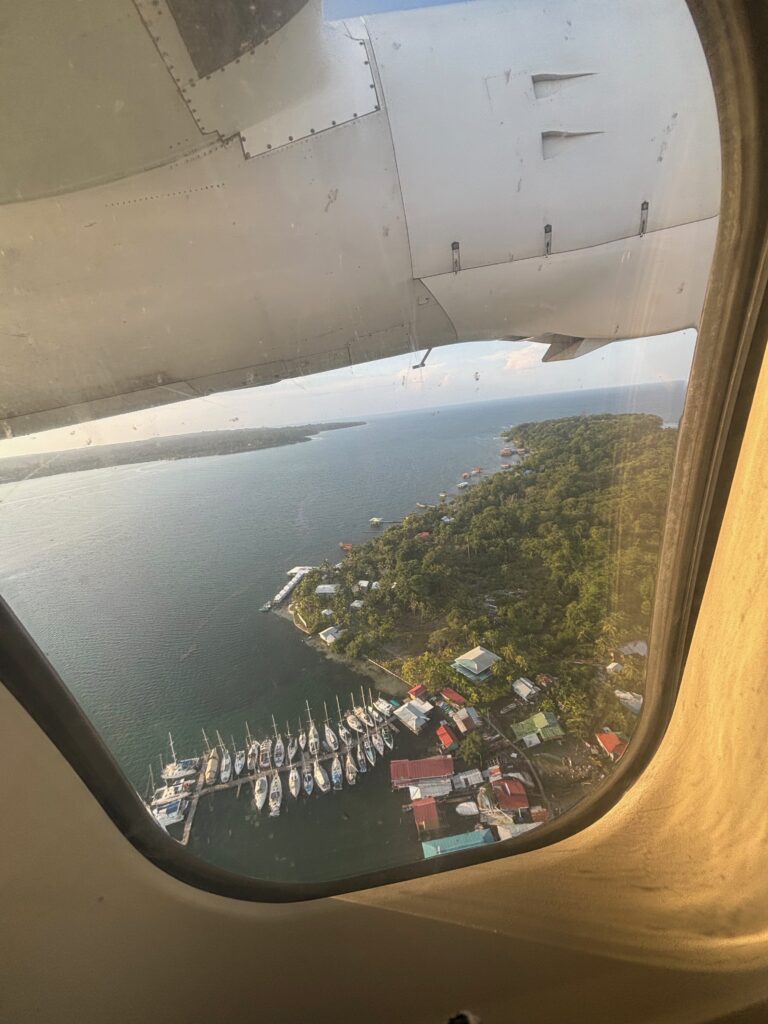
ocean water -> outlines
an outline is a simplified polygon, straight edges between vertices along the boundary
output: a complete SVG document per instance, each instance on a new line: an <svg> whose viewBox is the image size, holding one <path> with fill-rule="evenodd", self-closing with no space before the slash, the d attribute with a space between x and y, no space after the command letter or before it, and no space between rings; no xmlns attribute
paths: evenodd
<svg viewBox="0 0 768 1024"><path fill-rule="evenodd" d="M371 535L368 518L398 519L419 501L434 502L442 489L453 493L463 471L476 465L498 468L501 430L514 423L598 412L650 411L675 424L683 410L684 384L675 383L522 398L368 418L366 425L322 434L306 443L241 454L95 470L0 486L0 524L4 541L0 563L0 589L100 731L131 783L144 792L150 762L157 776L170 729L180 755L201 751L201 730L243 743L245 721L257 735L271 729L271 717L295 725L308 700L316 715L369 680L311 648L285 619L258 610L285 582L289 567L340 558L339 541L361 542ZM390 792L388 766L379 764L351 789L289 804L277 820L252 811L248 786L200 801L189 850L222 866L263 878L316 881L350 875L422 858L412 819L402 811L403 798ZM412 756L424 743L400 732L395 756Z"/></svg>

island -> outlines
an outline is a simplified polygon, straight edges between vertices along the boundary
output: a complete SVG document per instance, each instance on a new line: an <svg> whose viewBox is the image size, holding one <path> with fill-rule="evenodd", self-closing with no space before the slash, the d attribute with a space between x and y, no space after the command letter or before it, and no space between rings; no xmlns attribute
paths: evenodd
<svg viewBox="0 0 768 1024"><path fill-rule="evenodd" d="M104 445L91 445L76 449L30 455L3 457L0 443L0 484L59 474L141 463L227 455L305 442L321 432L365 425L363 421L348 421L280 427L245 428L166 436L132 442Z"/></svg>
<svg viewBox="0 0 768 1024"><path fill-rule="evenodd" d="M642 706L648 634L656 573L678 431L655 416L640 414L583 416L525 424L501 432L502 458L516 460L450 498L416 512L348 551L340 564L326 563L305 576L295 589L290 609L299 625L332 645L333 654L357 662L372 660L440 704L438 738L443 747L456 749L466 764L488 764L494 752L480 729L461 734L451 724L452 693L475 708L521 749L536 746L532 761L562 805L573 803L584 787L599 779L624 752Z"/></svg>

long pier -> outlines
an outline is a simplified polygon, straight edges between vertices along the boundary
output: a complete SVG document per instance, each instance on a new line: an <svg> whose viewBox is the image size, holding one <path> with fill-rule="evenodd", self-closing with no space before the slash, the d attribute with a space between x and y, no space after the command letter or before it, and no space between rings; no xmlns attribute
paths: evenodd
<svg viewBox="0 0 768 1024"><path fill-rule="evenodd" d="M194 791L189 798L190 806L185 821L180 844L186 846L190 839L194 818L201 798L215 793L237 788L246 785L252 786L261 773L270 776L275 771L282 775L287 775L293 766L302 769L304 757L289 764L285 763L279 768L272 766L267 769L257 769L253 772L244 772L239 776L231 778L229 782L218 782L208 786L205 785L205 763L201 768ZM340 743L339 751L320 753L314 757L306 756L307 763L311 766L315 762L331 762L335 756L344 757L349 749ZM399 728L389 719L386 724L392 734L398 734ZM377 753L377 760L385 758ZM391 752L388 747L385 747L385 752ZM369 770L374 766L369 766Z"/></svg>

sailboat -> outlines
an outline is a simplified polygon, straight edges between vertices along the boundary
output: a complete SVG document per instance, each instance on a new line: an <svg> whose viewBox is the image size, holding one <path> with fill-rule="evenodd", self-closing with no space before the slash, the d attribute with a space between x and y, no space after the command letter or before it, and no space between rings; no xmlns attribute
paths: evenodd
<svg viewBox="0 0 768 1024"><path fill-rule="evenodd" d="M181 798L188 797L191 789L194 785L194 780L188 780L170 784L159 788L154 791L151 801L151 806L154 807L173 802Z"/></svg>
<svg viewBox="0 0 768 1024"><path fill-rule="evenodd" d="M365 754L363 750L362 742L359 739L356 748L356 754L358 769L360 773L365 773L367 770Z"/></svg>
<svg viewBox="0 0 768 1024"><path fill-rule="evenodd" d="M394 738L390 729L386 724L382 729L381 732L382 737L388 749L392 750L394 746Z"/></svg>
<svg viewBox="0 0 768 1024"><path fill-rule="evenodd" d="M332 760L331 771L331 778L334 790L342 790L343 775L343 771L340 757L337 752Z"/></svg>
<svg viewBox="0 0 768 1024"><path fill-rule="evenodd" d="M257 779L254 786L254 797L257 810L261 811L264 806L267 796L269 787L266 775L260 774Z"/></svg>
<svg viewBox="0 0 768 1024"><path fill-rule="evenodd" d="M393 713L392 705L388 701L381 697L378 697L374 702L374 706L379 710L382 715L386 718L390 717Z"/></svg>
<svg viewBox="0 0 768 1024"><path fill-rule="evenodd" d="M374 731L372 735L372 739L374 747L377 753L380 757L384 757L384 742L381 735L379 731Z"/></svg>
<svg viewBox="0 0 768 1024"><path fill-rule="evenodd" d="M298 798L301 788L301 778L298 768L294 765L292 765L289 774L288 783L290 794L294 799Z"/></svg>
<svg viewBox="0 0 768 1024"><path fill-rule="evenodd" d="M284 762L285 756L285 749L284 742L281 735L277 731L274 715L272 718L276 739L273 752L273 760L276 768L281 768Z"/></svg>
<svg viewBox="0 0 768 1024"><path fill-rule="evenodd" d="M171 752L173 760L163 768L161 774L163 779L167 781L176 781L182 778L189 777L197 773L201 763L201 758L196 758L184 759L180 761L177 758L174 747L171 732L168 733Z"/></svg>
<svg viewBox="0 0 768 1024"><path fill-rule="evenodd" d="M330 783L327 772L321 763L316 759L314 762L314 780L321 792L326 793L330 790Z"/></svg>
<svg viewBox="0 0 768 1024"><path fill-rule="evenodd" d="M363 704L356 706L354 706L353 710L358 719L366 726L373 729L374 723ZM361 688L361 697L364 697Z"/></svg>
<svg viewBox="0 0 768 1024"><path fill-rule="evenodd" d="M269 797L270 817L275 817L279 815L282 801L282 784L279 772L274 770L269 792Z"/></svg>
<svg viewBox="0 0 768 1024"><path fill-rule="evenodd" d="M296 737L292 736L288 723L286 723L286 729L288 741L287 748L287 752L288 762L291 763L295 757L298 749L298 742Z"/></svg>
<svg viewBox="0 0 768 1024"><path fill-rule="evenodd" d="M335 752L339 749L339 744L338 739L330 724L326 704L324 704L325 719L324 730L325 741L330 751Z"/></svg>
<svg viewBox="0 0 768 1024"><path fill-rule="evenodd" d="M307 701L307 708L309 721L308 740L308 746L309 752L312 757L316 757L320 749L320 740L318 731L312 718L309 706Z"/></svg>
<svg viewBox="0 0 768 1024"><path fill-rule="evenodd" d="M312 772L308 762L304 759L302 770L302 782L305 793L309 796L312 794L314 786L314 780Z"/></svg>
<svg viewBox="0 0 768 1024"><path fill-rule="evenodd" d="M371 741L370 736L367 731L362 740L365 756L372 767L375 765L376 758L376 754Z"/></svg>
<svg viewBox="0 0 768 1024"><path fill-rule="evenodd" d="M352 753L348 750L345 760L345 772L348 785L355 785L358 771L353 758Z"/></svg>
<svg viewBox="0 0 768 1024"><path fill-rule="evenodd" d="M369 688L368 695L368 702L367 709L372 719L375 724L381 724L383 721L383 717L379 711L376 708L372 698L371 690Z"/></svg>
<svg viewBox="0 0 768 1024"><path fill-rule="evenodd" d="M205 764L204 779L206 785L214 785L218 773L219 763L219 756L216 747L211 747L204 731L203 732L203 738L208 751Z"/></svg>
<svg viewBox="0 0 768 1024"><path fill-rule="evenodd" d="M235 751L234 764L234 772L236 777L239 777L245 765L246 759L246 751L243 749ZM231 735L232 748L235 749L234 737Z"/></svg>
<svg viewBox="0 0 768 1024"><path fill-rule="evenodd" d="M246 768L249 773L255 770L257 763L259 751L259 743L251 736L249 728L246 722L247 752Z"/></svg>
<svg viewBox="0 0 768 1024"><path fill-rule="evenodd" d="M263 770L268 770L271 766L271 760L272 740L269 737L261 742L259 750L259 768Z"/></svg>
<svg viewBox="0 0 768 1024"><path fill-rule="evenodd" d="M225 746L220 735L217 730L217 737L221 751L220 774L220 779L222 783L227 783L231 780L232 770L232 762L230 752Z"/></svg>
<svg viewBox="0 0 768 1024"><path fill-rule="evenodd" d="M307 736L303 726L300 719L299 721L299 729L298 740L299 746L302 752L306 749L307 743Z"/></svg>
<svg viewBox="0 0 768 1024"><path fill-rule="evenodd" d="M350 733L343 721L338 694L336 698L338 716L337 723L338 734L341 741L348 749L351 746L352 738Z"/></svg>
<svg viewBox="0 0 768 1024"><path fill-rule="evenodd" d="M346 716L346 721L351 729L358 733L363 733L363 726L360 720L355 713L353 709L352 711L348 712ZM354 699L351 693L350 694L352 705L354 705Z"/></svg>

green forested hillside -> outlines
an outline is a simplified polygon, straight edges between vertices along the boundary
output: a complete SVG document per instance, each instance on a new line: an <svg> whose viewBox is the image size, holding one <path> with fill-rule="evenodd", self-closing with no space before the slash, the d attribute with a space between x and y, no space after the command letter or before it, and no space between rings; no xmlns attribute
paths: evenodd
<svg viewBox="0 0 768 1024"><path fill-rule="evenodd" d="M647 637L655 575L677 433L654 416L636 414L578 417L522 425L507 433L508 440L529 450L519 467L495 473L450 502L405 519L347 554L341 571L327 566L309 576L297 589L293 605L314 633L328 624L320 609L331 606L337 624L347 629L336 648L354 657L365 655L397 663L398 670L411 681L458 683L449 661L468 648L480 643L502 656L492 679L469 694L483 706L505 693L519 674L548 673L560 681L540 706L557 710L575 733L586 735L607 714L614 728L631 728L631 718L621 708L597 670L623 642ZM335 599L316 597L314 589L323 578L343 585ZM642 686L638 666L628 665L621 685ZM380 590L368 592L354 590L357 580L380 580ZM363 609L349 610L355 597L364 600ZM462 680L464 693L474 689Z"/></svg>

